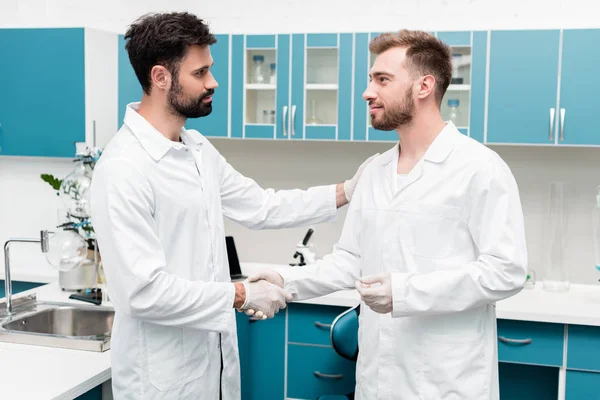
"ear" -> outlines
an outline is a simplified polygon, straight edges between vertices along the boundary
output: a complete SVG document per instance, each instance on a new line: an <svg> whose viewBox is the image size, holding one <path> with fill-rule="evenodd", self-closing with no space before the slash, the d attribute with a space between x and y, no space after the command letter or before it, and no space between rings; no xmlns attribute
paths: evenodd
<svg viewBox="0 0 600 400"><path fill-rule="evenodd" d="M172 78L171 74L164 66L160 65L155 65L151 70L150 77L152 85L160 90L168 90L170 87Z"/></svg>
<svg viewBox="0 0 600 400"><path fill-rule="evenodd" d="M424 99L428 97L433 95L435 89L435 85L436 81L434 76L430 75L424 75L419 81L419 85L417 95L419 99Z"/></svg>

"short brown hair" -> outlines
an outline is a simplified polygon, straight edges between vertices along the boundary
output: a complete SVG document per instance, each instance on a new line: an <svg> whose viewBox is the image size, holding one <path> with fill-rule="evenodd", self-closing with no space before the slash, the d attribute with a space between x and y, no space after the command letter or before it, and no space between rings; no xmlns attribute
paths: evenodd
<svg viewBox="0 0 600 400"><path fill-rule="evenodd" d="M397 47L406 48L406 53L407 67L411 74L430 75L434 76L436 83L436 99L440 105L444 95L450 83L452 76L452 63L451 52L449 46L431 34L423 31L406 30L402 30L397 33L384 33L374 38L369 45L369 49L373 54L378 55L392 48Z"/></svg>

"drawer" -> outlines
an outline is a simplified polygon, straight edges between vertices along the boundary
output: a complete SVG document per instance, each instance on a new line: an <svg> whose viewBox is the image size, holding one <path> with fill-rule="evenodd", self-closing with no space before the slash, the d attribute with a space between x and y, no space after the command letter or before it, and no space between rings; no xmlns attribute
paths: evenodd
<svg viewBox="0 0 600 400"><path fill-rule="evenodd" d="M355 378L356 364L337 355L333 348L288 344L288 373L287 380L288 384L287 397L301 399L314 399L324 395L353 393L355 389Z"/></svg>
<svg viewBox="0 0 600 400"><path fill-rule="evenodd" d="M573 325L568 325L568 332L567 359L567 368L572 369L578 369L594 371L600 371L600 327Z"/></svg>
<svg viewBox="0 0 600 400"><path fill-rule="evenodd" d="M524 321L506 320L498 320L498 357L499 361L522 363L551 366L563 366L564 335L564 325L556 324Z"/></svg>
<svg viewBox="0 0 600 400"><path fill-rule="evenodd" d="M310 344L331 345L330 336L330 325L337 316L348 309L343 307L319 305L301 304L289 304L288 315L288 342Z"/></svg>
<svg viewBox="0 0 600 400"><path fill-rule="evenodd" d="M599 390L600 386L600 374L591 372L575 371L567 371L566 376L566 383L565 400L579 400L583 399L588 400L596 400L600 399L600 394Z"/></svg>

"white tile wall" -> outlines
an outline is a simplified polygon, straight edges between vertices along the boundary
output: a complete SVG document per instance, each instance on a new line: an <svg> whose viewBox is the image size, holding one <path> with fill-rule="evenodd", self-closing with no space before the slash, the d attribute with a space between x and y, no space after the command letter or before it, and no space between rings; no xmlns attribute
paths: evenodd
<svg viewBox="0 0 600 400"><path fill-rule="evenodd" d="M1 0L0 5L0 27L84 26L123 33L128 24L141 14L151 11L188 10L207 20L215 33L341 32L394 30L404 27L434 30L573 28L600 27L596 3L591 0L552 1L532 0L380 0L376 2L341 0L286 0L224 1L172 0L167 8L165 0L115 0L93 1L67 0ZM569 193L570 213L568 261L573 282L594 283L600 278L595 270L591 237L590 214L596 187L600 182L600 149L514 147L494 147L512 168L520 186L525 215L531 267L542 273L546 245L542 233L547 184L553 180L565 180L573 184L573 191ZM284 188L303 187L340 181L352 175L361 161L373 153L386 150L391 145L367 143L294 143L215 140L216 146L236 168L266 187ZM72 167L71 161L31 159L0 158L0 244L10 236L36 236L40 229L54 227L59 202L50 187L39 178L40 173L53 173L64 177ZM294 247L304 234L305 229L292 229L281 231L250 231L228 221L227 232L236 236L241 258L246 261L290 262ZM343 210L337 223L317 226L313 240L321 251L328 252L339 235L345 214ZM44 263L43 257L32 248L26 246L19 249L15 246L13 252L15 260L14 268L24 268L33 263Z"/></svg>

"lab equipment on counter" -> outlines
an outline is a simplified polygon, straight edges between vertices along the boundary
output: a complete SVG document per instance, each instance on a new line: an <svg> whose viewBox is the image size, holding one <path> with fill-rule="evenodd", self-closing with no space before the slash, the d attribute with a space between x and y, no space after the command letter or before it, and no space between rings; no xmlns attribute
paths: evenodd
<svg viewBox="0 0 600 400"><path fill-rule="evenodd" d="M536 275L534 270L528 270L527 277L524 286L526 288L534 288L536 283Z"/></svg>
<svg viewBox="0 0 600 400"><path fill-rule="evenodd" d="M252 75L252 79L253 83L261 84L265 82L263 67L264 61L264 56L262 55L254 55L253 58Z"/></svg>
<svg viewBox="0 0 600 400"><path fill-rule="evenodd" d="M70 271L80 266L87 259L87 243L83 237L73 230L67 229L58 232L50 236L48 250L46 253L46 258L49 263L60 271Z"/></svg>
<svg viewBox="0 0 600 400"><path fill-rule="evenodd" d="M451 84L463 84L464 82L464 78L461 73L459 68L462 57L462 54L456 53L455 52L452 56L452 69L453 67L452 73Z"/></svg>
<svg viewBox="0 0 600 400"><path fill-rule="evenodd" d="M313 229L309 229L306 234L304 238L301 242L296 245L296 251L293 257L296 258L300 258L300 263L290 263L291 266L302 266L315 263L316 261L316 255L313 250L312 245L307 245L314 231Z"/></svg>
<svg viewBox="0 0 600 400"><path fill-rule="evenodd" d="M449 99L447 105L448 103L449 111L449 120L453 122L455 126L459 126L458 121L460 117L459 105L460 103L458 99Z"/></svg>
<svg viewBox="0 0 600 400"><path fill-rule="evenodd" d="M568 185L563 182L553 182L550 184L549 197L549 202L545 220L547 226L544 230L545 240L545 249L547 257L546 268L543 279L543 289L547 291L555 291L559 292L568 291L570 286L568 270L565 260L566 246L566 240L568 236L568 208L565 200L568 189Z"/></svg>
<svg viewBox="0 0 600 400"><path fill-rule="evenodd" d="M276 65L275 63L271 63L270 66L270 70L269 83L272 84L276 84Z"/></svg>
<svg viewBox="0 0 600 400"><path fill-rule="evenodd" d="M600 271L600 186L598 186L597 189L595 206L592 213L593 215L592 221L593 225L594 240L595 260L595 266L598 271Z"/></svg>

